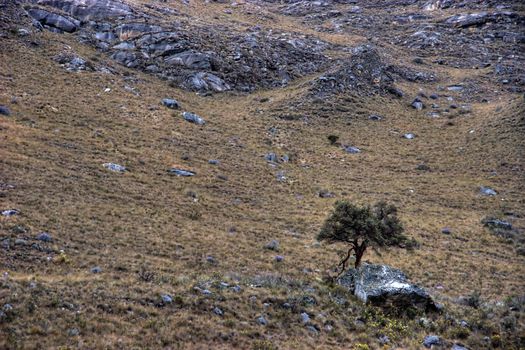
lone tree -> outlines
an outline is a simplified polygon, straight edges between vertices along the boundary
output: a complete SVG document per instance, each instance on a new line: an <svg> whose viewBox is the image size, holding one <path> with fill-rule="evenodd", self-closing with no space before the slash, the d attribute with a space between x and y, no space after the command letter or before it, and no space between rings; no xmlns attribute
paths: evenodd
<svg viewBox="0 0 525 350"><path fill-rule="evenodd" d="M355 268L359 268L363 256L368 246L373 246L377 247L397 245L406 241L406 237L403 234L403 227L397 216L397 209L394 205L390 205L383 201L376 203L373 207L367 206L359 207L347 201L338 201L335 205L334 210L326 220L318 236L318 240L333 243L341 242L349 245L348 253L338 266L342 266L342 269L338 276L342 274L346 269L346 265L353 251L355 255Z"/></svg>

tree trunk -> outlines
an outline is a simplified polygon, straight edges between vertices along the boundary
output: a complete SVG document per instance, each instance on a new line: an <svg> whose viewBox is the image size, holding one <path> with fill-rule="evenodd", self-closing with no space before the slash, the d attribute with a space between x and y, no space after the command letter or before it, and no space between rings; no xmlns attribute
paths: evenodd
<svg viewBox="0 0 525 350"><path fill-rule="evenodd" d="M356 259L355 262L355 268L357 269L361 265L361 261L363 256L366 249L367 248L366 243L363 242L361 245L355 248Z"/></svg>

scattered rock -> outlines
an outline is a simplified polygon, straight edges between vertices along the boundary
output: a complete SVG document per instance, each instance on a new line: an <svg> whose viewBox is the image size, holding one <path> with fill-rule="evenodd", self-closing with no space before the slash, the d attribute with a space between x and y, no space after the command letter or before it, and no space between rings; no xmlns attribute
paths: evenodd
<svg viewBox="0 0 525 350"><path fill-rule="evenodd" d="M308 313L304 312L300 314L301 320L302 323L305 324L310 322L310 315L309 317Z"/></svg>
<svg viewBox="0 0 525 350"><path fill-rule="evenodd" d="M62 31L71 33L77 30L80 25L80 21L73 18L64 16L51 12L38 8L32 8L28 10L28 14L47 28L55 31L62 32Z"/></svg>
<svg viewBox="0 0 525 350"><path fill-rule="evenodd" d="M405 133L403 136L403 138L408 139L410 140L415 138L415 135L412 133Z"/></svg>
<svg viewBox="0 0 525 350"><path fill-rule="evenodd" d="M204 125L205 123L204 119L199 116L196 114L189 112L183 112L182 116L186 121L197 124L198 125Z"/></svg>
<svg viewBox="0 0 525 350"><path fill-rule="evenodd" d="M427 164L422 163L417 165L416 170L423 171L431 171L430 165L429 167Z"/></svg>
<svg viewBox="0 0 525 350"><path fill-rule="evenodd" d="M411 106L415 109L417 110L421 110L425 107L422 101L418 98L417 98L412 102Z"/></svg>
<svg viewBox="0 0 525 350"><path fill-rule="evenodd" d="M194 172L177 168L172 168L168 170L168 172L169 174L178 176L187 177L195 176L197 174Z"/></svg>
<svg viewBox="0 0 525 350"><path fill-rule="evenodd" d="M73 336L78 336L80 333L80 331L76 328L72 328L68 330L68 336L75 337Z"/></svg>
<svg viewBox="0 0 525 350"><path fill-rule="evenodd" d="M1 212L2 216L10 217L11 216L17 215L21 212L19 210L15 209L6 209L8 210L4 210Z"/></svg>
<svg viewBox="0 0 525 350"><path fill-rule="evenodd" d="M102 269L98 266L96 266L90 269L91 273L97 274L102 272Z"/></svg>
<svg viewBox="0 0 525 350"><path fill-rule="evenodd" d="M264 316L259 316L256 320L256 322L260 325L265 326L269 323L268 322Z"/></svg>
<svg viewBox="0 0 525 350"><path fill-rule="evenodd" d="M322 198L334 198L335 196L335 194L327 190L320 190L318 194L319 197Z"/></svg>
<svg viewBox="0 0 525 350"><path fill-rule="evenodd" d="M127 168L121 165L114 163L105 163L104 162L103 167L111 171L116 172L122 172L120 173L127 171Z"/></svg>
<svg viewBox="0 0 525 350"><path fill-rule="evenodd" d="M343 148L347 153L354 154L360 153L362 151L357 147L353 146L349 146L345 145Z"/></svg>
<svg viewBox="0 0 525 350"><path fill-rule="evenodd" d="M224 314L223 310L219 309L221 308L215 307L213 309L213 313L219 316L223 316Z"/></svg>
<svg viewBox="0 0 525 350"><path fill-rule="evenodd" d="M274 153L267 153L264 157L268 162L277 163L278 159L276 154Z"/></svg>
<svg viewBox="0 0 525 350"><path fill-rule="evenodd" d="M162 296L161 294L161 304L171 304L173 301L173 299L171 295L167 294L163 294Z"/></svg>
<svg viewBox="0 0 525 350"><path fill-rule="evenodd" d="M165 98L162 100L162 104L168 108L173 109L177 109L180 107L179 103L175 99Z"/></svg>
<svg viewBox="0 0 525 350"><path fill-rule="evenodd" d="M441 233L444 234L448 235L452 233L452 230L450 228L446 227L444 228L442 228Z"/></svg>
<svg viewBox="0 0 525 350"><path fill-rule="evenodd" d="M266 249L275 251L279 251L280 245L278 240L272 240L263 247Z"/></svg>
<svg viewBox="0 0 525 350"><path fill-rule="evenodd" d="M435 345L438 346L442 344L442 343L441 339L438 336L434 335L429 335L424 338L423 345L427 348L433 348L431 347Z"/></svg>
<svg viewBox="0 0 525 350"><path fill-rule="evenodd" d="M9 108L3 105L0 105L0 115L10 116L11 112L10 112Z"/></svg>
<svg viewBox="0 0 525 350"><path fill-rule="evenodd" d="M497 194L497 192L493 189L489 187L480 186L480 192L482 195L489 196L496 196Z"/></svg>
<svg viewBox="0 0 525 350"><path fill-rule="evenodd" d="M276 255L278 256L275 256L275 260L276 262L280 262L284 261L284 257L280 255Z"/></svg>
<svg viewBox="0 0 525 350"><path fill-rule="evenodd" d="M212 165L219 165L220 163L220 161L218 160L212 159L214 160L209 160L208 163Z"/></svg>
<svg viewBox="0 0 525 350"><path fill-rule="evenodd" d="M493 218L486 218L482 220L483 225L486 227L494 229L495 228L505 230L512 230L512 224L509 222Z"/></svg>
<svg viewBox="0 0 525 350"><path fill-rule="evenodd" d="M38 234L36 238L41 241L46 242L52 242L53 240L52 236L48 233L46 232L42 232Z"/></svg>
<svg viewBox="0 0 525 350"><path fill-rule="evenodd" d="M380 120L385 119L381 116L376 114L373 114L369 116L368 119L374 121L382 121Z"/></svg>
<svg viewBox="0 0 525 350"><path fill-rule="evenodd" d="M454 344L451 349L452 350L468 350L468 348L467 348L461 344L457 343L459 344Z"/></svg>

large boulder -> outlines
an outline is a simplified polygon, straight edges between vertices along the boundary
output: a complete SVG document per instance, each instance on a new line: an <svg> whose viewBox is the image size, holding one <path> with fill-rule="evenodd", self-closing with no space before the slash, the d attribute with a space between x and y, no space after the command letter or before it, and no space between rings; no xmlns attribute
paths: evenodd
<svg viewBox="0 0 525 350"><path fill-rule="evenodd" d="M30 16L43 25L62 31L71 33L77 30L80 25L79 21L73 18L64 16L38 8L32 8L28 10Z"/></svg>
<svg viewBox="0 0 525 350"><path fill-rule="evenodd" d="M338 279L339 284L346 287L356 295L362 301L373 305L391 309L392 308L403 310L409 308L416 308L425 311L437 311L438 307L427 292L419 286L409 283L405 274L399 270L385 265L380 265L366 264L357 269L351 269Z"/></svg>
<svg viewBox="0 0 525 350"><path fill-rule="evenodd" d="M107 18L116 17L127 16L132 14L132 9L126 4L122 2L110 0L38 0L35 2L39 5L54 7L61 10L71 15L71 16L84 22L91 20L99 20Z"/></svg>

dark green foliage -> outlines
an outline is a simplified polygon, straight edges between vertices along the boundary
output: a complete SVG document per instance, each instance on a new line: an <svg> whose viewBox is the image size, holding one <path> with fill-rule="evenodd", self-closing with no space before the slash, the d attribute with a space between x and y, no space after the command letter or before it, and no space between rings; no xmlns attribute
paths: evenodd
<svg viewBox="0 0 525 350"><path fill-rule="evenodd" d="M397 210L395 206L390 205L383 201L376 203L373 207L367 206L359 207L347 201L338 201L335 205L334 210L325 222L318 236L318 240L333 243L341 242L350 245L346 258L338 265L343 267L341 272L345 270L347 261L348 261L353 250L356 258L355 263L356 269L360 265L363 254L368 246L380 247L385 246L399 245L406 242L406 237L402 234L403 227L397 216Z"/></svg>
<svg viewBox="0 0 525 350"><path fill-rule="evenodd" d="M339 138L339 136L335 135L330 135L327 137L330 142L330 144L335 145L337 142Z"/></svg>

